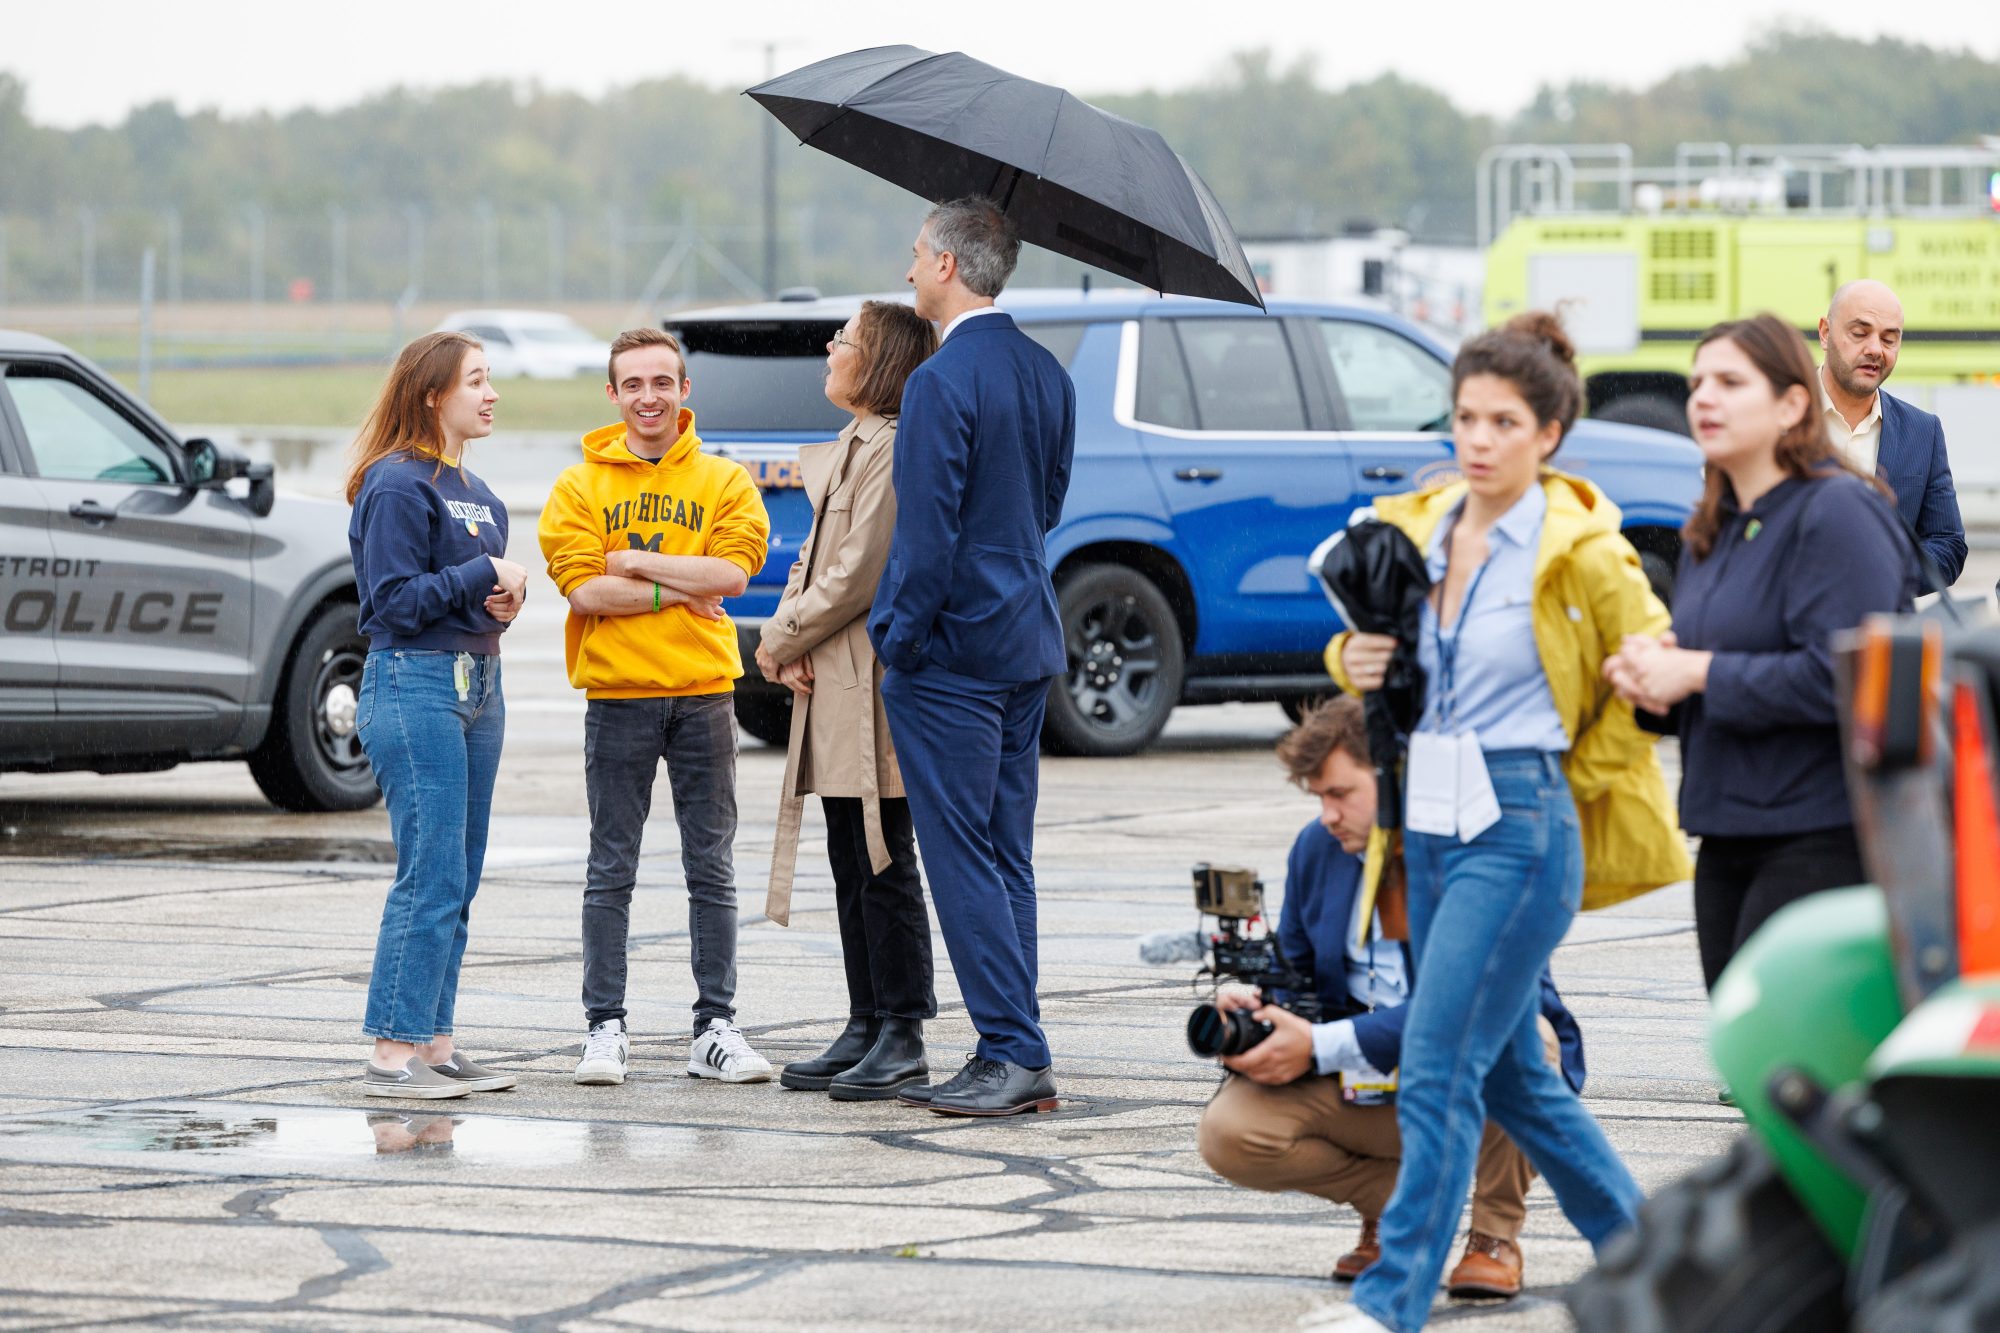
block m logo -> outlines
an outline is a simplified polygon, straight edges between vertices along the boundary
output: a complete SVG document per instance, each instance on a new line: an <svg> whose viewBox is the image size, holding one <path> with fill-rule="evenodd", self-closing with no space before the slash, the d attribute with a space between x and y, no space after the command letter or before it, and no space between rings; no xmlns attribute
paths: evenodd
<svg viewBox="0 0 2000 1333"><path fill-rule="evenodd" d="M639 534L635 532L627 532L628 548L636 550L641 550L656 554L660 553L660 548L663 532L652 533L649 539L642 541Z"/></svg>

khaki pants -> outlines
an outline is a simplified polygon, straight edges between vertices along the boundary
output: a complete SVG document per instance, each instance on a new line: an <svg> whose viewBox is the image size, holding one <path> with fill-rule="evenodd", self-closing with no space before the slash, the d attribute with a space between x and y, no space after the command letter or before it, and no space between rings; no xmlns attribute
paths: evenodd
<svg viewBox="0 0 2000 1333"><path fill-rule="evenodd" d="M1360 1106L1342 1100L1338 1079L1314 1075L1280 1087L1266 1086L1232 1074L1203 1113L1198 1132L1200 1153L1211 1169L1235 1184L1264 1191L1296 1190L1352 1206L1365 1218L1380 1218L1394 1189L1402 1153L1394 1105ZM1477 1159L1471 1229L1512 1241L1517 1240L1525 1219L1525 1196L1533 1176L1528 1160L1497 1126L1488 1121Z"/></svg>

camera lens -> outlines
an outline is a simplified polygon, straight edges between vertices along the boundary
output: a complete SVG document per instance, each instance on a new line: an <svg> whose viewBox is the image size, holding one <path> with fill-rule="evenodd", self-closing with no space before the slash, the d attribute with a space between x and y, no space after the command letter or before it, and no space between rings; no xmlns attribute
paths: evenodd
<svg viewBox="0 0 2000 1333"><path fill-rule="evenodd" d="M1255 1020L1247 1010L1224 1011L1211 1002L1194 1007L1187 1020L1187 1041L1192 1052L1203 1059L1238 1055L1256 1046L1271 1033L1273 1025Z"/></svg>

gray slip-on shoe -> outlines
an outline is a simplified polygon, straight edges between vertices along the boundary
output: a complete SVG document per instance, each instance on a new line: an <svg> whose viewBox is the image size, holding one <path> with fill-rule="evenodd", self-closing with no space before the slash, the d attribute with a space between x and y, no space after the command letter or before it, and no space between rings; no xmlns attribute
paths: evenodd
<svg viewBox="0 0 2000 1333"><path fill-rule="evenodd" d="M517 1083L516 1076L479 1065L461 1052L456 1052L445 1062L429 1066L433 1071L463 1083L471 1092L486 1092L513 1089Z"/></svg>
<svg viewBox="0 0 2000 1333"><path fill-rule="evenodd" d="M370 1062L366 1065L362 1086L363 1095L385 1097L424 1099L456 1098L469 1094L473 1090L468 1084L434 1071L418 1056L412 1055L401 1069L384 1069Z"/></svg>

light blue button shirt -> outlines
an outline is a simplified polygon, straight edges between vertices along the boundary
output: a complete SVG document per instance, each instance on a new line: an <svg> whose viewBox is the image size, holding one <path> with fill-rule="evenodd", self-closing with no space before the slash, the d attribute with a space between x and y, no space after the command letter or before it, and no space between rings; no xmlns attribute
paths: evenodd
<svg viewBox="0 0 2000 1333"><path fill-rule="evenodd" d="M1392 1007L1407 1001L1409 988L1402 943L1382 939L1379 913L1373 916L1366 941L1360 941L1363 894L1357 892L1344 940L1345 968L1350 998L1372 1009ZM1315 1068L1322 1076L1345 1072L1377 1079L1386 1072L1374 1070L1363 1056L1352 1018L1313 1025L1312 1032Z"/></svg>
<svg viewBox="0 0 2000 1333"><path fill-rule="evenodd" d="M1422 609L1419 661L1426 674L1426 706L1417 730L1431 732L1476 731L1483 750L1536 750L1565 753L1570 745L1542 667L1532 623L1533 577L1547 500L1541 484L1532 485L1492 528L1487 564L1445 640L1458 643L1452 684L1456 702L1452 717L1443 717L1445 684L1440 678L1439 622L1429 598ZM1463 510L1463 502L1441 522L1426 551L1428 571L1434 584L1443 582L1448 564L1448 537Z"/></svg>

